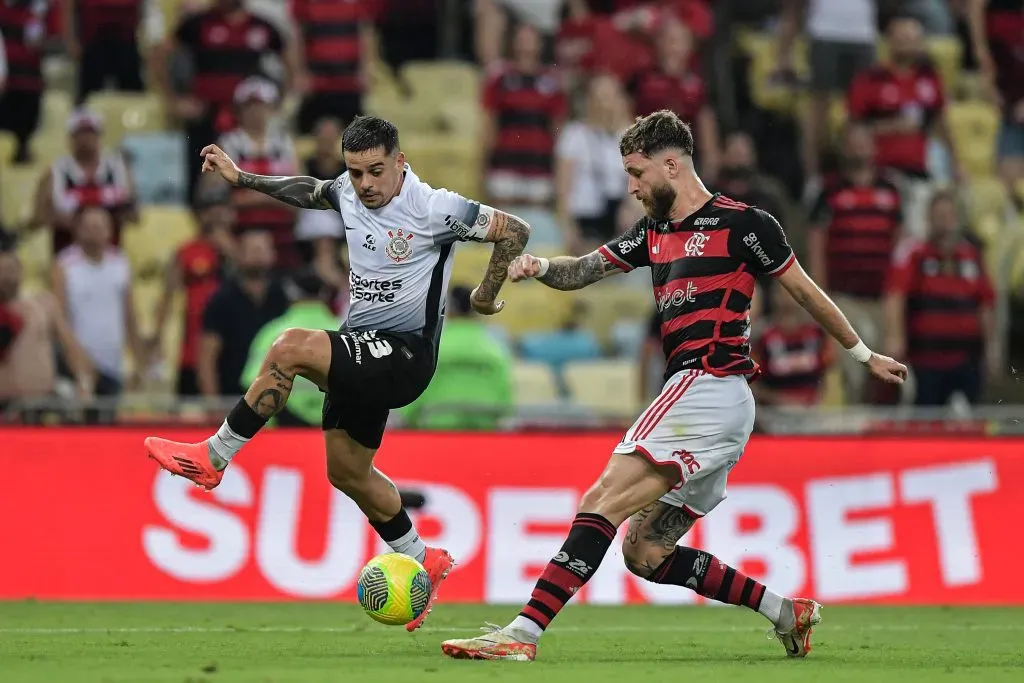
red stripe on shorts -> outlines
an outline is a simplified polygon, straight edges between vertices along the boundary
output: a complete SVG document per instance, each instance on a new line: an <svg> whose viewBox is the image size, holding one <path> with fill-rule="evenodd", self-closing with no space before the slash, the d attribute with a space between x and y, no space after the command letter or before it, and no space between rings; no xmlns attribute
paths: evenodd
<svg viewBox="0 0 1024 683"><path fill-rule="evenodd" d="M646 421L636 430L633 436L634 441L646 440L671 408L685 393L699 375L699 371L690 371L689 375L683 378L675 387L664 394L666 400L658 400L656 410L648 409Z"/></svg>

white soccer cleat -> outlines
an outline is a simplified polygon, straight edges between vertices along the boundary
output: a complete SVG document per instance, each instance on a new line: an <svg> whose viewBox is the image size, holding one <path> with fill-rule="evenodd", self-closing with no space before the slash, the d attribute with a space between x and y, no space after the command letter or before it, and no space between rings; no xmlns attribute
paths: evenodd
<svg viewBox="0 0 1024 683"><path fill-rule="evenodd" d="M477 638L448 640L443 642L441 648L445 655L457 659L502 660L515 661L534 661L536 654L536 643L528 640L520 631L502 628L489 623L483 630L488 633Z"/></svg>
<svg viewBox="0 0 1024 683"><path fill-rule="evenodd" d="M784 646L789 657L798 658L805 657L811 650L811 638L813 627L821 622L821 605L813 600L802 598L795 598L784 602L782 609L786 609L787 605L793 609L794 626L786 631L773 630L775 636Z"/></svg>

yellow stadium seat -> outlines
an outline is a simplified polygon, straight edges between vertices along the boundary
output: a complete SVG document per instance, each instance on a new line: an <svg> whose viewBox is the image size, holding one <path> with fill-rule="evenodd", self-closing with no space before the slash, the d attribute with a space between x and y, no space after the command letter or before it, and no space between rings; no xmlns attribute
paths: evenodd
<svg viewBox="0 0 1024 683"><path fill-rule="evenodd" d="M975 218L988 214L1002 214L1006 211L1008 198L1005 183L1000 179L991 175L971 177L968 189L968 204L970 215Z"/></svg>
<svg viewBox="0 0 1024 683"><path fill-rule="evenodd" d="M88 107L101 116L104 122L106 145L117 146L125 134L159 131L165 129L165 120L163 104L158 96L147 94L131 94L104 91L92 95L88 101Z"/></svg>
<svg viewBox="0 0 1024 683"><path fill-rule="evenodd" d="M125 252L137 277L144 279L152 277L160 277L180 246L194 237L196 231L194 223L188 210L180 207L170 206L151 205L142 208L140 224L136 226L129 226L124 232L122 243Z"/></svg>
<svg viewBox="0 0 1024 683"><path fill-rule="evenodd" d="M739 48L750 57L749 72L748 76L751 88L751 97L758 107L768 110L780 112L795 112L807 98L801 93L795 92L792 87L776 85L771 80L777 70L777 38L762 32L740 30L737 34L737 43ZM798 38L793 45L793 67L799 79L807 79L810 74L806 42Z"/></svg>
<svg viewBox="0 0 1024 683"><path fill-rule="evenodd" d="M480 283L492 253L492 244L465 243L456 246L451 282L457 284L473 287Z"/></svg>
<svg viewBox="0 0 1024 683"><path fill-rule="evenodd" d="M840 407L846 405L845 396L845 392L841 368L836 365L827 371L824 380L824 389L822 397L822 405L826 407Z"/></svg>
<svg viewBox="0 0 1024 683"><path fill-rule="evenodd" d="M73 99L68 91L52 88L48 88L43 95L41 120L38 135L50 135L63 138L66 134L66 128L67 120L74 107Z"/></svg>
<svg viewBox="0 0 1024 683"><path fill-rule="evenodd" d="M43 168L33 165L19 165L4 168L0 174L0 210L2 210L3 224L9 228L15 228L27 222L33 214L35 194Z"/></svg>
<svg viewBox="0 0 1024 683"><path fill-rule="evenodd" d="M17 147L17 141L15 136L11 133L7 131L0 131L0 170L12 164L12 159Z"/></svg>
<svg viewBox="0 0 1024 683"><path fill-rule="evenodd" d="M525 406L548 404L558 402L560 398L556 379L550 365L545 363L518 361L513 365L513 386L516 405Z"/></svg>
<svg viewBox="0 0 1024 683"><path fill-rule="evenodd" d="M412 90L414 99L432 108L439 108L442 103L451 102L477 103L480 97L481 75L480 68L471 63L460 61L414 61L404 65L402 69L402 77Z"/></svg>
<svg viewBox="0 0 1024 683"><path fill-rule="evenodd" d="M509 283L502 289L500 297L506 300L506 305L503 311L493 318L494 323L502 326L514 337L527 332L553 331L562 328L571 317L575 297L569 292L555 292L540 283L528 281L519 283Z"/></svg>
<svg viewBox="0 0 1024 683"><path fill-rule="evenodd" d="M602 344L607 345L611 340L611 333L617 323L630 320L646 320L651 315L653 300L650 290L627 286L613 279L596 284L579 291L579 301L587 308L584 317L586 327L594 333Z"/></svg>
<svg viewBox="0 0 1024 683"><path fill-rule="evenodd" d="M305 160L315 154L316 148L316 140L311 136L303 136L295 138L294 142L297 158L302 165Z"/></svg>
<svg viewBox="0 0 1024 683"><path fill-rule="evenodd" d="M52 263L52 231L44 226L33 231L21 234L18 244L18 255L22 264L25 284L31 289L48 289L50 280L50 271Z"/></svg>
<svg viewBox="0 0 1024 683"><path fill-rule="evenodd" d="M970 175L984 176L991 174L995 166L996 139L999 127L999 112L994 106L981 102L953 102L948 105L948 113L953 141L960 161Z"/></svg>
<svg viewBox="0 0 1024 683"><path fill-rule="evenodd" d="M957 94L960 84L962 49L959 39L953 36L932 36L927 39L927 50L941 79L947 97L951 99Z"/></svg>
<svg viewBox="0 0 1024 683"><path fill-rule="evenodd" d="M639 371L634 362L622 360L602 360L598 361L578 361L567 364L563 369L563 375L571 398L574 402L591 409L597 414L608 417L631 418L635 416L639 407Z"/></svg>
<svg viewBox="0 0 1024 683"><path fill-rule="evenodd" d="M402 148L406 155L410 164L423 181L436 188L445 188L469 197L480 197L481 153L476 140L459 136L411 134L402 136Z"/></svg>

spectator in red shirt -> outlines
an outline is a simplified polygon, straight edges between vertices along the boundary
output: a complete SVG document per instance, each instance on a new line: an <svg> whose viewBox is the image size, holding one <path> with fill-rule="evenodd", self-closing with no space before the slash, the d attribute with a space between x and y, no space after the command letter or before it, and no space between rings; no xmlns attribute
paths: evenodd
<svg viewBox="0 0 1024 683"><path fill-rule="evenodd" d="M955 195L949 191L938 191L929 203L929 222L927 239L911 246L898 256L889 275L886 304L887 330L887 352L898 358L906 357L916 379L916 404L933 406L945 405L954 393L961 392L969 402L975 403L981 394L985 369L993 376L1002 369L993 315L994 292L983 267L982 256L962 235Z"/></svg>
<svg viewBox="0 0 1024 683"><path fill-rule="evenodd" d="M896 15L887 25L886 37L890 58L888 64L879 64L857 76L850 88L848 102L850 118L871 124L876 136L878 165L900 173L908 228L915 235L923 235L924 219L923 210L930 192L930 175L927 161L929 136L934 132L948 148L955 176L960 177L960 172L950 134L946 111L946 102L940 77L928 59L924 47L922 27L916 18Z"/></svg>
<svg viewBox="0 0 1024 683"><path fill-rule="evenodd" d="M871 129L863 124L851 123L844 133L842 170L825 178L823 187L811 209L809 243L811 273L817 283L826 288L869 345L877 344L881 336L884 319L882 303L883 285L902 226L902 203L898 189L886 172L875 166L875 144ZM862 364L844 354L840 354L847 396L855 402L863 399L867 375Z"/></svg>
<svg viewBox="0 0 1024 683"><path fill-rule="evenodd" d="M176 390L177 395L193 397L200 395L197 371L198 352L202 329L203 311L208 301L218 289L222 281L224 268L234 249L232 233L236 215L227 193L206 190L197 196L194 209L199 235L179 249L167 271L163 293L156 310L154 332L148 344L155 361L159 357L166 325L174 299L179 292L184 292L184 323L178 362L179 369Z"/></svg>
<svg viewBox="0 0 1024 683"><path fill-rule="evenodd" d="M520 24L515 33L512 45L512 59L491 68L483 94L483 106L486 113L484 147L488 162L486 185L490 204L497 206L521 205L549 206L554 198L553 176L555 137L567 115L568 105L559 74L542 63L540 35L536 29L528 24Z"/></svg>
<svg viewBox="0 0 1024 683"><path fill-rule="evenodd" d="M10 132L15 136L17 145L13 157L14 163L27 163L31 157L29 143L40 121L42 95L45 87L42 71L43 45L46 35L46 18L51 8L48 0L2 0L0 4L0 32L3 36L6 72L0 80L0 130Z"/></svg>
<svg viewBox="0 0 1024 683"><path fill-rule="evenodd" d="M602 0L568 0L565 6L565 16L555 37L555 60L564 76L567 91L576 91L587 76L597 73L614 74L624 81L629 81L639 71L650 67L651 56L636 49L636 41L632 40L617 28L611 15L600 11Z"/></svg>
<svg viewBox="0 0 1024 683"><path fill-rule="evenodd" d="M692 125L697 145L696 161L703 177L716 177L720 161L719 137L717 121L707 99L707 92L704 80L690 69L694 38L691 30L678 20L669 18L659 28L656 40L657 65L654 69L641 73L634 81L631 88L636 114L643 116L662 109L672 110L682 119Z"/></svg>
<svg viewBox="0 0 1024 683"><path fill-rule="evenodd" d="M994 100L1002 106L1002 120L997 149L1000 175L1019 210L1024 210L1024 198L1018 188L1019 183L1024 177L1024 0L968 0L967 18L974 50L980 72L987 82Z"/></svg>
<svg viewBox="0 0 1024 683"><path fill-rule="evenodd" d="M773 291L771 320L762 329L753 351L754 358L761 366L764 375L751 386L758 401L766 405L789 406L810 406L820 403L823 393L825 375L832 362L832 347L828 336L821 327L809 319L797 302L781 287L775 287Z"/></svg>

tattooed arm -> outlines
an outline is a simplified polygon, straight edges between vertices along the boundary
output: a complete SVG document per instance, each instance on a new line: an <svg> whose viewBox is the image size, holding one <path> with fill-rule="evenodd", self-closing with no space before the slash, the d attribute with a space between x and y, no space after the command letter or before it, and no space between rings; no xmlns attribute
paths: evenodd
<svg viewBox="0 0 1024 683"><path fill-rule="evenodd" d="M509 272L511 264L522 255L530 235L530 227L526 222L512 215L496 210L484 241L494 243L492 254L482 282L474 291L472 297L474 307L479 313L492 314L501 310L505 302L496 302L496 298Z"/></svg>
<svg viewBox="0 0 1024 683"><path fill-rule="evenodd" d="M326 197L326 190L333 181L322 181L308 176L283 177L257 175L241 171L230 157L218 145L208 145L201 153L204 160L203 172L219 174L232 185L257 191L296 208L325 210L332 208Z"/></svg>
<svg viewBox="0 0 1024 683"><path fill-rule="evenodd" d="M598 250L581 257L559 256L549 260L526 254L515 260L510 269L511 280L517 281L533 277L551 288L564 291L581 289L607 277L624 271L612 263Z"/></svg>

